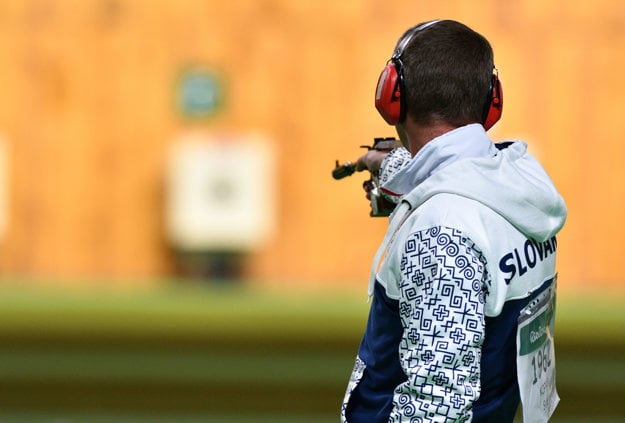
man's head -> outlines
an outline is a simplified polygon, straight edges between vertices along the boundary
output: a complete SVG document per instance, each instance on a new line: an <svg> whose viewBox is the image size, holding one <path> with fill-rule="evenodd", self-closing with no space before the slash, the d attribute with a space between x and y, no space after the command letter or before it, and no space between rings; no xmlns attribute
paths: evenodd
<svg viewBox="0 0 625 423"><path fill-rule="evenodd" d="M494 65L492 48L485 38L461 23L450 20L442 20L420 24L406 31L399 40L390 62L380 77L376 98L376 106L386 120L391 124L400 123L408 116L418 125L427 125L443 122L454 127L458 127L471 123L484 123L486 114L491 104ZM386 106L396 109L395 118L387 114ZM392 86L390 94L383 91ZM396 72L396 82L388 79L393 77Z"/></svg>

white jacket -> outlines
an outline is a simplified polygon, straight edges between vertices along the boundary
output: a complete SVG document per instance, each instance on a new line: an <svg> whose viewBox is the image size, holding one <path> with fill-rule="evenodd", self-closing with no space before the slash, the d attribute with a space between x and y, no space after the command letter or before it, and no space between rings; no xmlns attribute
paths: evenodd
<svg viewBox="0 0 625 423"><path fill-rule="evenodd" d="M555 273L556 234L564 224L566 213L564 202L540 164L529 154L524 142L493 143L479 124L460 127L429 142L410 161L382 186L383 190L403 198L391 216L387 233L373 261L369 290L370 297L375 293L367 326L342 407L342 422L423 421L438 422L498 419L503 408L511 420L514 415L517 397L514 335L520 307L553 280Z"/></svg>
<svg viewBox="0 0 625 423"><path fill-rule="evenodd" d="M485 315L497 317L505 301L525 297L555 273L555 236L564 224L567 212L563 199L542 167L527 150L527 144L518 140L500 151L487 136L482 126L474 124L451 131L430 142L415 156L411 162L382 187L386 192L404 196L391 217L387 235L379 250L380 254L374 261L373 269L377 270L377 280L384 285L389 298L398 299L399 290L397 278L401 249L391 249L389 244L402 245L409 234L436 226L443 226L459 230L474 242L484 256L492 283L485 299ZM379 266L382 252L390 252ZM375 282L375 273L370 283Z"/></svg>

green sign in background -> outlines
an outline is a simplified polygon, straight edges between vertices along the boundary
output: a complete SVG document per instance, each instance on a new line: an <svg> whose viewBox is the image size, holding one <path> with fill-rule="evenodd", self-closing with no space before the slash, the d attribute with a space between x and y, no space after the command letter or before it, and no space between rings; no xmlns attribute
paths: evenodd
<svg viewBox="0 0 625 423"><path fill-rule="evenodd" d="M205 66L191 66L182 71L178 79L176 87L176 106L183 116L190 118L204 118L212 116L220 110L223 106L225 94L224 89L223 79L216 70Z"/></svg>

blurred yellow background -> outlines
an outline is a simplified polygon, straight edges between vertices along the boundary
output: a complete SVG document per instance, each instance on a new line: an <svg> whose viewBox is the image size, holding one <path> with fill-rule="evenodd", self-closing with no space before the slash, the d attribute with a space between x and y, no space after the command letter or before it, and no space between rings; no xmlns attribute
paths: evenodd
<svg viewBox="0 0 625 423"><path fill-rule="evenodd" d="M520 1L486 0L465 1L299 0L4 0L0 5L0 134L4 147L5 174L1 207L0 270L4 275L78 280L84 283L118 280L146 283L175 274L175 257L165 232L166 172L171 146L184 134L260 134L275 150L275 227L267 240L246 258L245 277L255 283L291 289L293 280L312 289L364 288L370 260L385 230L386 219L371 219L362 187L363 173L338 182L329 176L335 160L355 160L374 136L394 136L393 128L386 125L372 106L376 80L401 32L419 22L436 18L459 19L490 39L506 98L503 118L490 133L495 140L522 138L540 159L566 199L570 216L559 238L560 290L576 294L599 288L622 292L625 271L620 258L620 239L625 238L621 217L625 214L625 128L622 117L625 86L621 81L625 54L625 5L616 0ZM192 66L207 67L218 74L224 89L223 103L210 117L190 118L179 111L175 100L181 73Z"/></svg>
<svg viewBox="0 0 625 423"><path fill-rule="evenodd" d="M386 218L372 218L361 185L367 176L361 173L337 182L330 175L336 161L355 160L375 138L396 135L377 113L373 103L375 84L399 36L409 27L426 20L448 18L464 22L491 40L505 98L503 118L489 133L494 140L524 139L546 168L567 202L570 216L559 238L558 385L562 400L553 422L623 422L625 382L623 315L625 272L620 257L625 209L625 127L622 120L625 85L620 80L625 59L625 4L615 0L443 0L2 0L0 8L0 420L10 422L92 421L139 422L334 422L368 313L365 292L371 259L386 230ZM203 262L213 260L225 266L243 257L239 284L205 283ZM189 280L188 266L199 268L204 278ZM242 256L227 256L229 242L239 245Z"/></svg>

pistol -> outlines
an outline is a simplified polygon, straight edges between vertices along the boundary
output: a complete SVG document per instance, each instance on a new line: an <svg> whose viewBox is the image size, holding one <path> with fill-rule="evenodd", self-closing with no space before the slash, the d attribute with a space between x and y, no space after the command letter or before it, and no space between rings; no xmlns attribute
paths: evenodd
<svg viewBox="0 0 625 423"><path fill-rule="evenodd" d="M370 217L382 217L389 216L395 207L395 204L385 198L380 192L378 175L370 174L370 178L363 182L363 187L368 194L370 201ZM361 148L381 150L391 150L400 147L401 143L393 137L385 137L383 138L374 138L373 146L364 145L360 146ZM356 172L356 164L348 161L342 164L336 159L335 167L332 172L333 179L339 180L349 176Z"/></svg>

